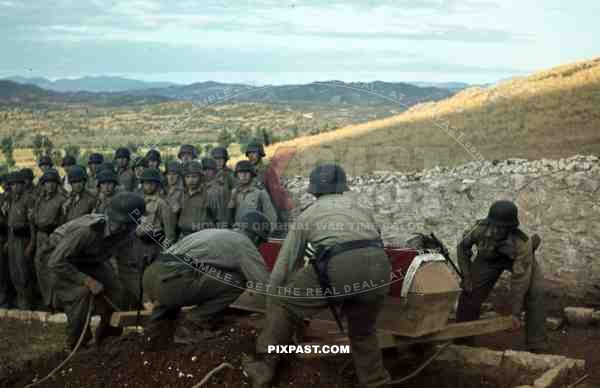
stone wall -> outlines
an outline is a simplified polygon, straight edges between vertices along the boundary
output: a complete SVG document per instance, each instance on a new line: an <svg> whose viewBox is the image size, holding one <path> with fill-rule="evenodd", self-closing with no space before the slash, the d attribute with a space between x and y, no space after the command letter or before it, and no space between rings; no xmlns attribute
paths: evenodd
<svg viewBox="0 0 600 388"><path fill-rule="evenodd" d="M600 165L599 157L578 155L567 159L526 161L522 159L499 161L472 162L455 168L441 168L409 173L381 173L370 176L350 177L351 189L359 194L358 205L375 214L387 244L403 245L413 232L435 232L448 246L455 247L465 229L478 219L485 217L490 204L496 199L511 199L519 206L522 229L528 233L537 233L544 239L537 255L552 289L565 296L581 298L600 284ZM285 183L301 209L315 199L305 192L308 182L306 178L297 177ZM455 248L451 255L455 258Z"/></svg>

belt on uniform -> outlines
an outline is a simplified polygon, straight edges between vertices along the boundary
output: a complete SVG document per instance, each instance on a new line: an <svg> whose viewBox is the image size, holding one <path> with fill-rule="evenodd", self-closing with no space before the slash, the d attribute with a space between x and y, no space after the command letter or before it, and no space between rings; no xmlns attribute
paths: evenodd
<svg viewBox="0 0 600 388"><path fill-rule="evenodd" d="M381 239L376 239L372 240L357 240L345 242L326 247L318 247L314 251L307 245L306 252L308 256L313 258L311 262L319 280L320 285L323 290L324 294L329 290L329 295L332 295L330 280L328 274L328 264L330 259L336 256L349 251L372 247L373 248L383 248L384 246ZM340 317L330 298L326 297L330 310L335 319L340 331L344 332Z"/></svg>

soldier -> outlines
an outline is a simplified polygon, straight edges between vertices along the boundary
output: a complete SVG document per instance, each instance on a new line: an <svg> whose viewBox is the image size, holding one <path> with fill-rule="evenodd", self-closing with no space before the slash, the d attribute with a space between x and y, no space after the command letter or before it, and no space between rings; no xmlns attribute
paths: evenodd
<svg viewBox="0 0 600 388"><path fill-rule="evenodd" d="M16 292L16 306L21 309L29 310L33 307L35 291L35 283L33 258L35 245L35 233L32 221L34 202L34 198L25 188L27 178L22 170L11 173L7 179L11 194L10 205L7 216L8 235L7 248L9 269L11 280Z"/></svg>
<svg viewBox="0 0 600 388"><path fill-rule="evenodd" d="M242 218L241 228L235 231L229 230L208 229L191 234L180 241L159 256L159 260L150 266L144 274L144 293L154 306L147 330L148 346L155 351L165 347L172 341L175 329L175 323L183 305L197 305L192 311L196 318L206 319L215 317L237 299L244 290L242 286L248 281L265 286L268 279L268 272L262 257L257 248L268 237L270 224L263 214L255 211L248 211ZM194 263L202 265L190 265L187 261Z"/></svg>
<svg viewBox="0 0 600 388"><path fill-rule="evenodd" d="M211 155L216 162L217 166L217 172L216 179L219 184L223 186L224 192L224 203L227 204L229 203L232 190L239 185L235 176L235 172L227 166L227 162L229 159L227 148L223 147L216 147L211 150Z"/></svg>
<svg viewBox="0 0 600 388"><path fill-rule="evenodd" d="M181 145L178 153L178 157L182 163L190 162L191 161L197 159L198 155L198 152L195 146L187 144L183 144L185 145Z"/></svg>
<svg viewBox="0 0 600 388"><path fill-rule="evenodd" d="M217 210L218 217L217 222L215 225L216 228L226 228L229 221L229 210L224 201L225 195L223 186L217 182L216 176L217 172L217 165L216 160L204 157L201 161L204 179L204 190L205 188L208 202L208 208Z"/></svg>
<svg viewBox="0 0 600 388"><path fill-rule="evenodd" d="M39 183L41 189L34 208L32 221L35 227L36 248L35 261L35 268L38 282L45 306L51 306L48 274L47 269L47 257L43 255L43 250L41 249L47 241L49 236L61 223L61 212L62 206L66 199L65 195L59 190L62 180L57 170L53 169L48 169L41 177ZM70 167L69 171L73 170Z"/></svg>
<svg viewBox="0 0 600 388"><path fill-rule="evenodd" d="M25 190L31 194L35 195L37 191L35 186L33 182L35 177L32 169L28 168L25 168L21 170L25 179Z"/></svg>
<svg viewBox="0 0 600 388"><path fill-rule="evenodd" d="M513 330L520 329L520 313L524 306L526 311L526 335L527 345L530 351L543 352L547 347L545 320L544 279L541 269L533 253L542 240L536 235L529 237L519 229L518 210L513 202L504 200L495 202L491 205L487 218L483 219L473 228L465 233L457 248L457 258L463 274L463 290L461 294L457 311L457 322L477 320L480 314L481 304L486 300L503 271L512 271L510 300L513 319ZM473 245L477 246L477 255L471 263Z"/></svg>
<svg viewBox="0 0 600 388"><path fill-rule="evenodd" d="M97 201L96 195L87 189L87 176L85 168L76 165L71 168L68 174L68 179L72 186L72 190L65 202L63 203L61 213L61 224L65 223L81 216L92 213L96 205ZM95 193L98 189L94 189Z"/></svg>
<svg viewBox="0 0 600 388"><path fill-rule="evenodd" d="M4 248L8 238L8 233L7 218L10 205L10 195L5 187L7 175L3 174L0 178L0 182L5 192L0 193L0 308L10 308L14 295L14 290L11 282L7 255Z"/></svg>
<svg viewBox="0 0 600 388"><path fill-rule="evenodd" d="M173 244L176 238L175 229L176 221L170 207L160 195L161 183L161 175L158 170L147 168L142 175L143 190L146 210L145 216L140 219L140 223L136 229L136 236L117 258L119 276L124 286L125 300L125 306L132 308L140 308L141 284L141 277L147 265L153 263L163 247L167 247Z"/></svg>
<svg viewBox="0 0 600 388"><path fill-rule="evenodd" d="M245 154L248 160L254 165L256 173L257 178L255 182L258 184L262 183L262 176L266 169L266 166L263 162L263 158L265 155L264 147L262 143L256 140L253 140L247 145Z"/></svg>
<svg viewBox="0 0 600 388"><path fill-rule="evenodd" d="M186 165L185 178L186 191L183 198L182 207L179 217L178 226L180 234L179 239L199 230L210 228L214 228L219 223L222 212L222 210L215 205L216 201L209 201L206 188L202 186L203 169L200 161L191 161Z"/></svg>
<svg viewBox="0 0 600 388"><path fill-rule="evenodd" d="M131 156L130 149L123 147L116 150L114 159L117 165L117 175L119 184L123 190L128 191L132 191L135 189L136 183L135 175L129 166Z"/></svg>
<svg viewBox="0 0 600 388"><path fill-rule="evenodd" d="M328 307L336 313L335 306L340 306L348 322L348 331L355 368L361 386L372 387L385 386L391 379L383 364L375 329L376 319L383 305L384 298L388 291L391 271L389 260L384 251L379 230L375 228L355 228L356 223L376 225L372 215L352 205L355 199L351 194L344 194L348 189L344 170L336 165L321 165L311 172L308 192L318 197L316 203L298 216L297 224L303 226L291 229L284 242L270 277L271 292L267 297L267 309L265 326L257 341L257 359L246 359L243 363L244 370L253 381L253 388L270 387L280 355L267 353L269 345L291 345L295 328L308 318ZM344 226L333 229L321 228L317 225L334 223ZM303 256L312 257L313 266L304 266ZM294 298L285 297L285 288L294 290ZM360 290L353 289L353 284L363 285ZM375 285L371 288L364 285Z"/></svg>
<svg viewBox="0 0 600 388"><path fill-rule="evenodd" d="M250 209L259 211L264 213L271 223L276 222L276 212L266 191L253 184L253 180L256 175L254 167L249 161L241 161L236 164L235 172L239 182L239 186L232 191L231 199L228 205L230 214L230 223L239 222L239 218L242 211Z"/></svg>
<svg viewBox="0 0 600 388"><path fill-rule="evenodd" d="M95 213L104 213L108 208L112 199L117 192L116 187L118 183L118 178L114 172L107 168L100 171L97 176L98 194L96 205L93 211Z"/></svg>
<svg viewBox="0 0 600 388"><path fill-rule="evenodd" d="M143 192L142 183L140 179L144 171L148 166L147 159L144 157L138 159L135 163L133 167L135 176L136 183L135 188L133 191L137 193L143 194Z"/></svg>
<svg viewBox="0 0 600 388"><path fill-rule="evenodd" d="M97 189L96 177L98 170L99 166L104 162L104 158L102 154L98 153L91 153L88 158L88 169L89 171L87 179L87 183L86 188L92 192L96 193Z"/></svg>
<svg viewBox="0 0 600 388"><path fill-rule="evenodd" d="M113 309L112 304L118 307L122 304L119 299L121 292L119 282L108 260L122 248L124 242L130 239L139 219L144 213L144 201L140 195L124 191L116 196L106 214L93 214L80 217L59 227L50 237L45 249L49 256L48 265L51 281L52 298L58 306L63 307L67 317L67 345L72 349L82 334L88 309L94 308L95 313L100 315L101 319L95 334L97 345L107 337L122 334L122 329L110 326L109 322ZM84 337L83 344L87 343L91 337L89 330Z"/></svg>
<svg viewBox="0 0 600 388"><path fill-rule="evenodd" d="M160 171L161 159L161 155L158 149L150 149L146 154L146 159L148 162L148 168L153 168Z"/></svg>
<svg viewBox="0 0 600 388"><path fill-rule="evenodd" d="M70 184L68 180L68 173L69 169L77 163L75 157L67 154L63 158L61 162L61 166L65 172L65 176L63 178L63 188L66 192L70 192L71 188Z"/></svg>
<svg viewBox="0 0 600 388"><path fill-rule="evenodd" d="M256 175L254 182L258 187L265 190L269 196L272 205L276 212L276 224L273 231L273 237L284 238L287 232L287 225L290 215L290 210L293 209L294 205L289 194L281 181L280 177L283 173L286 166L281 163L281 158L275 158L268 164L264 163L263 158L265 155L263 144L257 140L253 140L246 148L246 156L251 163L255 166Z"/></svg>
<svg viewBox="0 0 600 388"><path fill-rule="evenodd" d="M168 163L166 171L166 196L167 202L171 208L176 219L178 219L182 205L184 193L181 174L181 163L174 161L169 163Z"/></svg>
<svg viewBox="0 0 600 388"><path fill-rule="evenodd" d="M53 162L50 156L46 155L42 155L38 161L38 166L42 172L43 173L48 169L53 167Z"/></svg>

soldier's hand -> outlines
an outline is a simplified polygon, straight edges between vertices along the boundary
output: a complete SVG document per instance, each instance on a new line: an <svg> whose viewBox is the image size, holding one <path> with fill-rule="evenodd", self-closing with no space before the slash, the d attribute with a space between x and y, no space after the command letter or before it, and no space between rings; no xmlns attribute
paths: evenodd
<svg viewBox="0 0 600 388"><path fill-rule="evenodd" d="M512 326L510 331L515 332L520 330L521 326L521 322L520 317L512 315Z"/></svg>
<svg viewBox="0 0 600 388"><path fill-rule="evenodd" d="M29 258L29 259L33 257L34 247L34 246L33 242L31 242L26 245L24 253L25 257Z"/></svg>
<svg viewBox="0 0 600 388"><path fill-rule="evenodd" d="M470 276L465 276L462 281L461 287L465 292L470 293L473 291L473 285L472 280Z"/></svg>
<svg viewBox="0 0 600 388"><path fill-rule="evenodd" d="M93 295L97 295L101 293L104 289L104 288L103 284L91 277L86 278L86 279L84 283L85 285L90 291Z"/></svg>

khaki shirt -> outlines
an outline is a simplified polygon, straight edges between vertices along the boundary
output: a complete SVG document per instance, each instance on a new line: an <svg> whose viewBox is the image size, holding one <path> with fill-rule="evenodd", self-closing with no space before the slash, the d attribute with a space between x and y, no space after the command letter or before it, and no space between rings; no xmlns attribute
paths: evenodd
<svg viewBox="0 0 600 388"><path fill-rule="evenodd" d="M485 220L466 232L457 247L457 256L459 265L465 277L471 277L471 267L472 247L477 246L477 256L474 260L496 260L507 259L512 261L511 289L510 298L513 315L519 315L523 306L525 296L528 290L534 266L534 252L531 239L524 233L518 229L508 232L508 235L500 229L487 223Z"/></svg>
<svg viewBox="0 0 600 388"><path fill-rule="evenodd" d="M26 192L18 196L11 194L10 205L7 215L7 224L9 228L18 229L30 226L33 218L33 211L35 204L34 197L29 193Z"/></svg>
<svg viewBox="0 0 600 388"><path fill-rule="evenodd" d="M174 215L171 209L165 200L161 198L157 193L152 195L144 195L146 210L144 215L141 219L136 231L136 235L142 239L149 234L149 237L157 236L162 233L167 240L172 244L176 238L175 228L176 224Z"/></svg>
<svg viewBox="0 0 600 388"><path fill-rule="evenodd" d="M174 260L172 265L179 266L184 271L196 271L199 263L228 271L242 272L246 279L255 282L266 284L269 275L262 256L250 239L240 232L226 229L206 229L186 236L170 248L169 252L182 261ZM189 259L195 268L190 267L190 265L184 261Z"/></svg>
<svg viewBox="0 0 600 388"><path fill-rule="evenodd" d="M59 190L56 193L50 196L44 193L39 196L35 204L33 212L33 221L37 230L50 235L61 223L61 214L62 206L66 199L66 198Z"/></svg>
<svg viewBox="0 0 600 388"><path fill-rule="evenodd" d="M240 218L243 210L257 210L265 214L268 220L273 224L277 221L277 214L275 209L272 204L270 197L266 191L257 187L253 183L249 186L240 186L232 191L231 199L229 205L230 210L234 216L235 222L240 222Z"/></svg>
<svg viewBox="0 0 600 388"><path fill-rule="evenodd" d="M46 248L49 252L48 267L52 274L53 281L67 280L74 283L83 285L88 276L77 268L77 264L97 264L105 262L121 250L131 235L125 234L110 235L108 228L108 220L106 216L101 214L93 214L80 217L61 226L50 235Z"/></svg>
<svg viewBox="0 0 600 388"><path fill-rule="evenodd" d="M372 214L356 206L356 199L354 195L348 192L343 194L324 195L318 198L316 202L301 213L290 227L280 251L274 268L271 275L271 284L275 286L284 284L289 274L305 263L298 258L304 257L305 247L307 243L317 246L329 247L344 242L359 240L373 240L381 238L380 230L375 221Z"/></svg>
<svg viewBox="0 0 600 388"><path fill-rule="evenodd" d="M119 170L118 175L119 186L120 185L124 191L134 191L137 183L137 180L133 171L129 168L125 169Z"/></svg>
<svg viewBox="0 0 600 388"><path fill-rule="evenodd" d="M65 223L86 214L91 214L96 206L97 200L96 195L86 189L84 189L81 193L77 194L72 191L69 196L63 204L62 207L62 219L61 223Z"/></svg>
<svg viewBox="0 0 600 388"><path fill-rule="evenodd" d="M171 208L172 212L177 216L181 210L183 201L184 193L183 189L177 185L173 186L167 188L167 191L165 195L167 202Z"/></svg>
<svg viewBox="0 0 600 388"><path fill-rule="evenodd" d="M219 202L214 198L209 198L209 190L204 186L191 193L185 193L183 200L182 208L179 216L178 225L181 233L186 234L205 229L215 228L220 223L220 214L221 210L214 205Z"/></svg>

